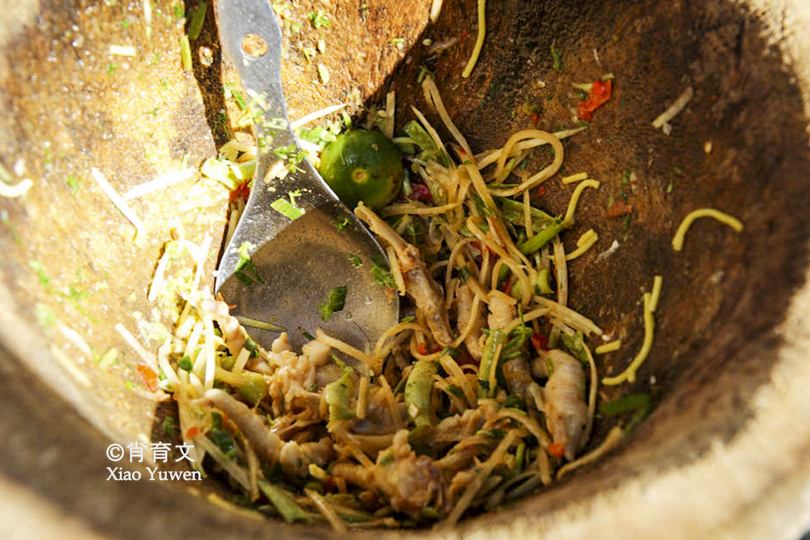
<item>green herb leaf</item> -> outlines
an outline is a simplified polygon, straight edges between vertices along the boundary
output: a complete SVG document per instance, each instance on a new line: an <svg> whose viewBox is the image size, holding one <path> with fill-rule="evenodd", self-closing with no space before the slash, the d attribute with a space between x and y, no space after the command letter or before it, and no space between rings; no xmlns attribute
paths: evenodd
<svg viewBox="0 0 810 540"><path fill-rule="evenodd" d="M440 163L444 166L449 166L449 160L446 155L442 152L428 132L415 120L411 120L403 127L403 131L423 150L419 157L425 161L436 161Z"/></svg>
<svg viewBox="0 0 810 540"><path fill-rule="evenodd" d="M190 373L193 369L193 364L189 356L183 356L177 363L178 367Z"/></svg>
<svg viewBox="0 0 810 540"><path fill-rule="evenodd" d="M346 218L343 219L343 221L335 224L336 229L338 232L342 232L349 224L349 220L347 216Z"/></svg>
<svg viewBox="0 0 810 540"><path fill-rule="evenodd" d="M636 411L630 419L624 429L626 433L635 428L653 409L653 403L651 397L646 393L628 395L613 401L601 404L599 409L601 414L607 416L613 416L632 411Z"/></svg>
<svg viewBox="0 0 810 540"><path fill-rule="evenodd" d="M572 336L560 333L560 339L564 347L586 367L588 364L588 356L584 349L583 336L582 332L578 332Z"/></svg>
<svg viewBox="0 0 810 540"><path fill-rule="evenodd" d="M340 311L344 308L347 291L347 286L337 286L331 290L327 298L326 302L317 304L320 315L323 321L326 322L330 319L334 312Z"/></svg>
<svg viewBox="0 0 810 540"><path fill-rule="evenodd" d="M315 29L319 29L322 27L329 26L329 21L323 9L319 9L317 12L313 11L309 12L308 16L310 21L312 25Z"/></svg>
<svg viewBox="0 0 810 540"><path fill-rule="evenodd" d="M651 400L650 395L643 393L627 395L612 401L600 404L599 413L606 416L614 416L638 409L650 406Z"/></svg>
<svg viewBox="0 0 810 540"><path fill-rule="evenodd" d="M175 431L175 422L174 418L170 416L165 416L162 426L163 431L166 436L173 436Z"/></svg>
<svg viewBox="0 0 810 540"><path fill-rule="evenodd" d="M348 254L348 259L355 268L361 266L362 264L362 260L359 256L352 254Z"/></svg>
<svg viewBox="0 0 810 540"><path fill-rule="evenodd" d="M256 247L251 242L245 242L238 248L239 260L234 271L234 275L246 286L250 286L254 283L266 283L260 275L257 268L251 259L250 251Z"/></svg>
<svg viewBox="0 0 810 540"><path fill-rule="evenodd" d="M231 457L235 452L235 446L234 439L228 431L214 428L208 435L208 438L212 440L216 445L226 456Z"/></svg>
<svg viewBox="0 0 810 540"><path fill-rule="evenodd" d="M396 288L396 283L392 274L391 271L384 267L386 263L377 259L372 259L373 266L371 272L373 278L376 283L381 286L384 287Z"/></svg>

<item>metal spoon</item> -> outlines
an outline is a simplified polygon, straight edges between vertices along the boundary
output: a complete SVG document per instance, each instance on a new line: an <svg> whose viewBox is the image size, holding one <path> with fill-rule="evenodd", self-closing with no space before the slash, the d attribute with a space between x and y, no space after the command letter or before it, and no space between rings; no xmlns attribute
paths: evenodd
<svg viewBox="0 0 810 540"><path fill-rule="evenodd" d="M273 178L280 161L301 152L289 127L280 76L281 30L267 0L219 0L217 4L217 19L223 49L235 67L259 120L254 124L259 150L253 185L247 205L220 261L215 286L229 304L235 304L231 314L277 325L287 330L290 342L296 349L308 340L305 333L313 335L318 328L362 350L367 343L374 344L381 334L398 321L398 302L373 280L370 272L375 261L385 260L385 254L372 236L340 201L307 160L294 164L291 171L282 179ZM331 291L342 286L347 288L344 308L324 322L318 308L318 303L326 303ZM265 346L270 344L279 332L255 327L250 329L252 337Z"/></svg>

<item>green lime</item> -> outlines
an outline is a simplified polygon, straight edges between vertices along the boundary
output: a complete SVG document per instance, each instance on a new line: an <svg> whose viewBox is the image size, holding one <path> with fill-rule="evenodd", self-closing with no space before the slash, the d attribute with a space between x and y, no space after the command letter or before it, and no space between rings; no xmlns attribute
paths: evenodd
<svg viewBox="0 0 810 540"><path fill-rule="evenodd" d="M404 173L401 153L394 143L380 132L363 130L352 130L339 135L335 141L326 146L322 154L319 170L320 174L347 207L353 210L360 201L372 209L377 209L391 202L398 194L402 184Z"/></svg>

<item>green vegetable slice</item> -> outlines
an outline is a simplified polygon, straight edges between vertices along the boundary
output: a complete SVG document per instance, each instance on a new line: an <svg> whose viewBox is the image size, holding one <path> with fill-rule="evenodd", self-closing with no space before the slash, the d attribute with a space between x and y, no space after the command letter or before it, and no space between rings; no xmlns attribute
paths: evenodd
<svg viewBox="0 0 810 540"><path fill-rule="evenodd" d="M353 384L351 377L351 369L345 368L341 378L329 384L325 388L325 399L329 407L329 420L344 420L353 418L355 414L350 405Z"/></svg>
<svg viewBox="0 0 810 540"><path fill-rule="evenodd" d="M289 495L282 489L262 479L258 479L258 486L261 491L271 502L281 515L283 519L289 523L299 522L311 523L312 519L299 505L295 503Z"/></svg>
<svg viewBox="0 0 810 540"><path fill-rule="evenodd" d="M438 371L438 365L435 361L418 360L409 374L405 389L405 398L406 410L415 423L417 428L431 425L430 403L434 377Z"/></svg>

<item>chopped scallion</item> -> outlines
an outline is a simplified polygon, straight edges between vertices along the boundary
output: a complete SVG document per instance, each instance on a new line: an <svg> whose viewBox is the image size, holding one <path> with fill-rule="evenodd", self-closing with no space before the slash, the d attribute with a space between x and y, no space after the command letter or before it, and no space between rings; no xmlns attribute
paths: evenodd
<svg viewBox="0 0 810 540"><path fill-rule="evenodd" d="M305 214L304 210L290 203L287 199L280 198L270 204L272 208L277 211L292 221L293 221L301 217Z"/></svg>

